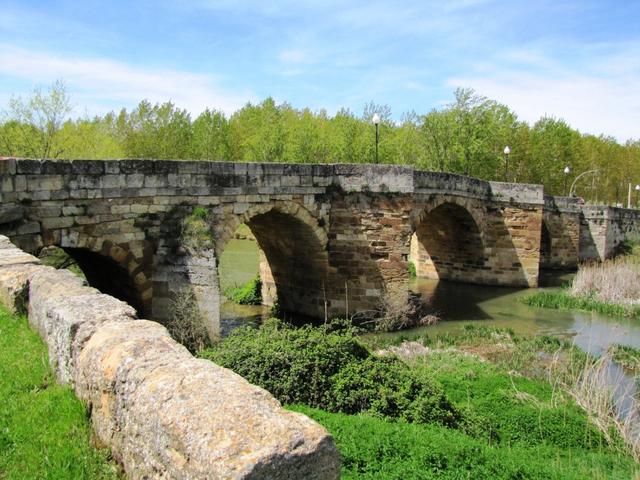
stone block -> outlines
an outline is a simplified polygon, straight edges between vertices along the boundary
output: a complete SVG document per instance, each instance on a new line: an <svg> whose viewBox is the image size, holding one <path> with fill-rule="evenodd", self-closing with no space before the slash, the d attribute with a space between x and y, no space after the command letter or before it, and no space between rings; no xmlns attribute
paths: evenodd
<svg viewBox="0 0 640 480"><path fill-rule="evenodd" d="M37 160L20 159L16 161L16 172L19 174L41 174L42 163Z"/></svg>
<svg viewBox="0 0 640 480"><path fill-rule="evenodd" d="M118 175L121 173L120 170L120 161L118 160L105 160L104 163L104 168L105 174L111 174Z"/></svg>
<svg viewBox="0 0 640 480"><path fill-rule="evenodd" d="M73 160L71 163L72 168L72 172L83 176L86 175L103 175L105 170L105 164L103 160Z"/></svg>
<svg viewBox="0 0 640 480"><path fill-rule="evenodd" d="M152 160L143 160L136 159L132 160L120 160L120 172L127 174L131 173L138 174L152 174L154 169L153 167L154 161Z"/></svg>
<svg viewBox="0 0 640 480"><path fill-rule="evenodd" d="M75 222L74 217L58 217L54 218L46 218L42 219L41 224L42 224L42 228L46 230L51 229L68 228L73 226Z"/></svg>
<svg viewBox="0 0 640 480"><path fill-rule="evenodd" d="M22 219L24 216L24 209L22 206L13 204L0 204L0 224L15 222Z"/></svg>
<svg viewBox="0 0 640 480"><path fill-rule="evenodd" d="M63 188L63 177L55 175L27 175L27 186L28 190L33 192L41 190L59 190Z"/></svg>
<svg viewBox="0 0 640 480"><path fill-rule="evenodd" d="M239 376L208 361L195 359L182 347L172 340L164 328L150 321L105 323L90 339L79 356L75 390L93 411L92 422L98 438L113 449L124 465L125 471L137 478L155 478L160 471L166 478L309 479L331 479L339 477L339 455L331 438L323 428L302 415L285 411L266 391L251 385Z"/></svg>

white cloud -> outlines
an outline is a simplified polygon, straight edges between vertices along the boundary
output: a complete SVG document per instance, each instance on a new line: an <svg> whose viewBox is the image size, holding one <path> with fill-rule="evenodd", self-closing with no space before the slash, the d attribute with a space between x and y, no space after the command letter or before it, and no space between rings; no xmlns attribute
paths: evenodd
<svg viewBox="0 0 640 480"><path fill-rule="evenodd" d="M255 97L248 92L230 92L219 86L219 79L212 75L167 69L145 68L106 58L72 58L0 44L0 75L6 78L15 78L35 84L49 84L60 78L64 80L68 87L72 98L91 114L102 113L115 107L124 106L132 107L144 98L152 102L164 102L170 100L180 108L185 108L193 114L197 114L206 108L215 108L231 113Z"/></svg>
<svg viewBox="0 0 640 480"><path fill-rule="evenodd" d="M481 94L507 105L522 119L532 123L545 115L563 119L583 133L612 135L620 141L640 138L640 69L637 62L628 61L637 57L619 46L616 54L606 50L597 55L591 50L582 63L579 59L570 65L565 66L539 53L528 55L524 52L516 54L508 53L509 60L516 60L515 65L479 69L474 73L448 79L446 83L449 87L465 86L473 88ZM637 45L630 47L635 50Z"/></svg>

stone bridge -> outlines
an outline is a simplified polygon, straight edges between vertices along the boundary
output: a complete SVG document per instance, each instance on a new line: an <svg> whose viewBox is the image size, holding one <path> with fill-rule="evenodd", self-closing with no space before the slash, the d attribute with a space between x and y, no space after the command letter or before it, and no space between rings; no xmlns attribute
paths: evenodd
<svg viewBox="0 0 640 480"><path fill-rule="evenodd" d="M384 294L404 295L407 290L409 260L414 262L419 276L493 285L536 287L541 260L550 266L569 267L577 265L581 232L579 206L543 195L543 186L489 182L453 174L426 172L393 165L326 165L134 160L95 161L83 160L66 161L7 159L0 161L0 231L25 251L36 253L45 246L60 246L79 263L92 286L128 302L143 315L162 320L168 313L172 297L185 288L192 289L213 333L219 330L218 259L239 225L245 223L253 231L262 253L261 273L266 298L275 292L281 309L314 317L339 316L378 308ZM196 209L209 225L200 242L187 237L185 225Z"/></svg>

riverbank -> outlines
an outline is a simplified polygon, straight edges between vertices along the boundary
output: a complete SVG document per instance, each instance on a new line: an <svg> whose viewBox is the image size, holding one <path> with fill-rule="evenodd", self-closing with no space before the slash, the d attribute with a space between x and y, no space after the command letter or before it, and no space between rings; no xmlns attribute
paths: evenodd
<svg viewBox="0 0 640 480"><path fill-rule="evenodd" d="M20 480L33 478L46 479L121 479L116 463L110 460L108 451L94 448L91 443L90 427L84 406L75 397L70 389L58 385L49 367L46 347L36 333L29 329L25 318L12 316L0 306L0 478Z"/></svg>
<svg viewBox="0 0 640 480"><path fill-rule="evenodd" d="M636 245L628 247L628 254L600 263L583 264L579 268L570 286L554 291L540 291L523 298L523 302L530 306L559 309L591 311L606 315L640 318L640 247Z"/></svg>
<svg viewBox="0 0 640 480"><path fill-rule="evenodd" d="M577 403L571 392L549 382L547 375L551 368L582 362L587 357L568 343L552 337L525 338L503 329L467 328L464 335L415 338L412 342L390 342L365 345L352 331L321 327L290 328L279 322L270 322L258 329L238 329L212 349L200 354L236 371L270 391L284 403L315 418L332 432L343 455L343 478L399 479L410 478L633 478L637 471L637 465L620 435L603 431Z"/></svg>

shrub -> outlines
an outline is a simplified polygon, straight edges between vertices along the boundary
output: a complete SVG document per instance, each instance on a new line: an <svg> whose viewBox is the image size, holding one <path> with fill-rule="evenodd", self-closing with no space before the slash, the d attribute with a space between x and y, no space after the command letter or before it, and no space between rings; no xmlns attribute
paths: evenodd
<svg viewBox="0 0 640 480"><path fill-rule="evenodd" d="M243 305L260 305L262 301L261 292L262 284L259 275L258 275L241 287L234 286L224 291L224 295L235 303Z"/></svg>
<svg viewBox="0 0 640 480"><path fill-rule="evenodd" d="M262 386L284 403L302 403L323 408L330 407L331 377L351 362L365 359L370 353L354 337L349 331L331 332L325 327L306 326L299 328L292 328L275 319L265 321L259 329L243 328L236 329L226 338L212 349L203 351L200 355L233 370L252 383Z"/></svg>
<svg viewBox="0 0 640 480"><path fill-rule="evenodd" d="M174 339L183 345L193 353L195 353L211 345L211 340L205 325L199 313L195 295L191 289L183 289L173 297L170 307L170 314L169 319L166 323L166 328Z"/></svg>
<svg viewBox="0 0 640 480"><path fill-rule="evenodd" d="M306 326L294 329L273 318L266 322L257 330L247 328L234 330L227 338L212 349L201 352L201 356L232 369L252 383L262 386L284 403L301 403L314 407L351 413L366 412L380 417L400 419L411 422L435 422L455 427L462 416L446 398L438 384L423 372L415 372L398 360L373 356L356 338L352 328L336 328L331 324L318 327Z"/></svg>
<svg viewBox="0 0 640 480"><path fill-rule="evenodd" d="M350 414L366 412L382 418L402 420L413 423L437 423L455 428L460 420L460 415L446 397L441 387L431 377L411 369L395 357L379 357L371 356L362 361L350 363L333 377L331 410Z"/></svg>

